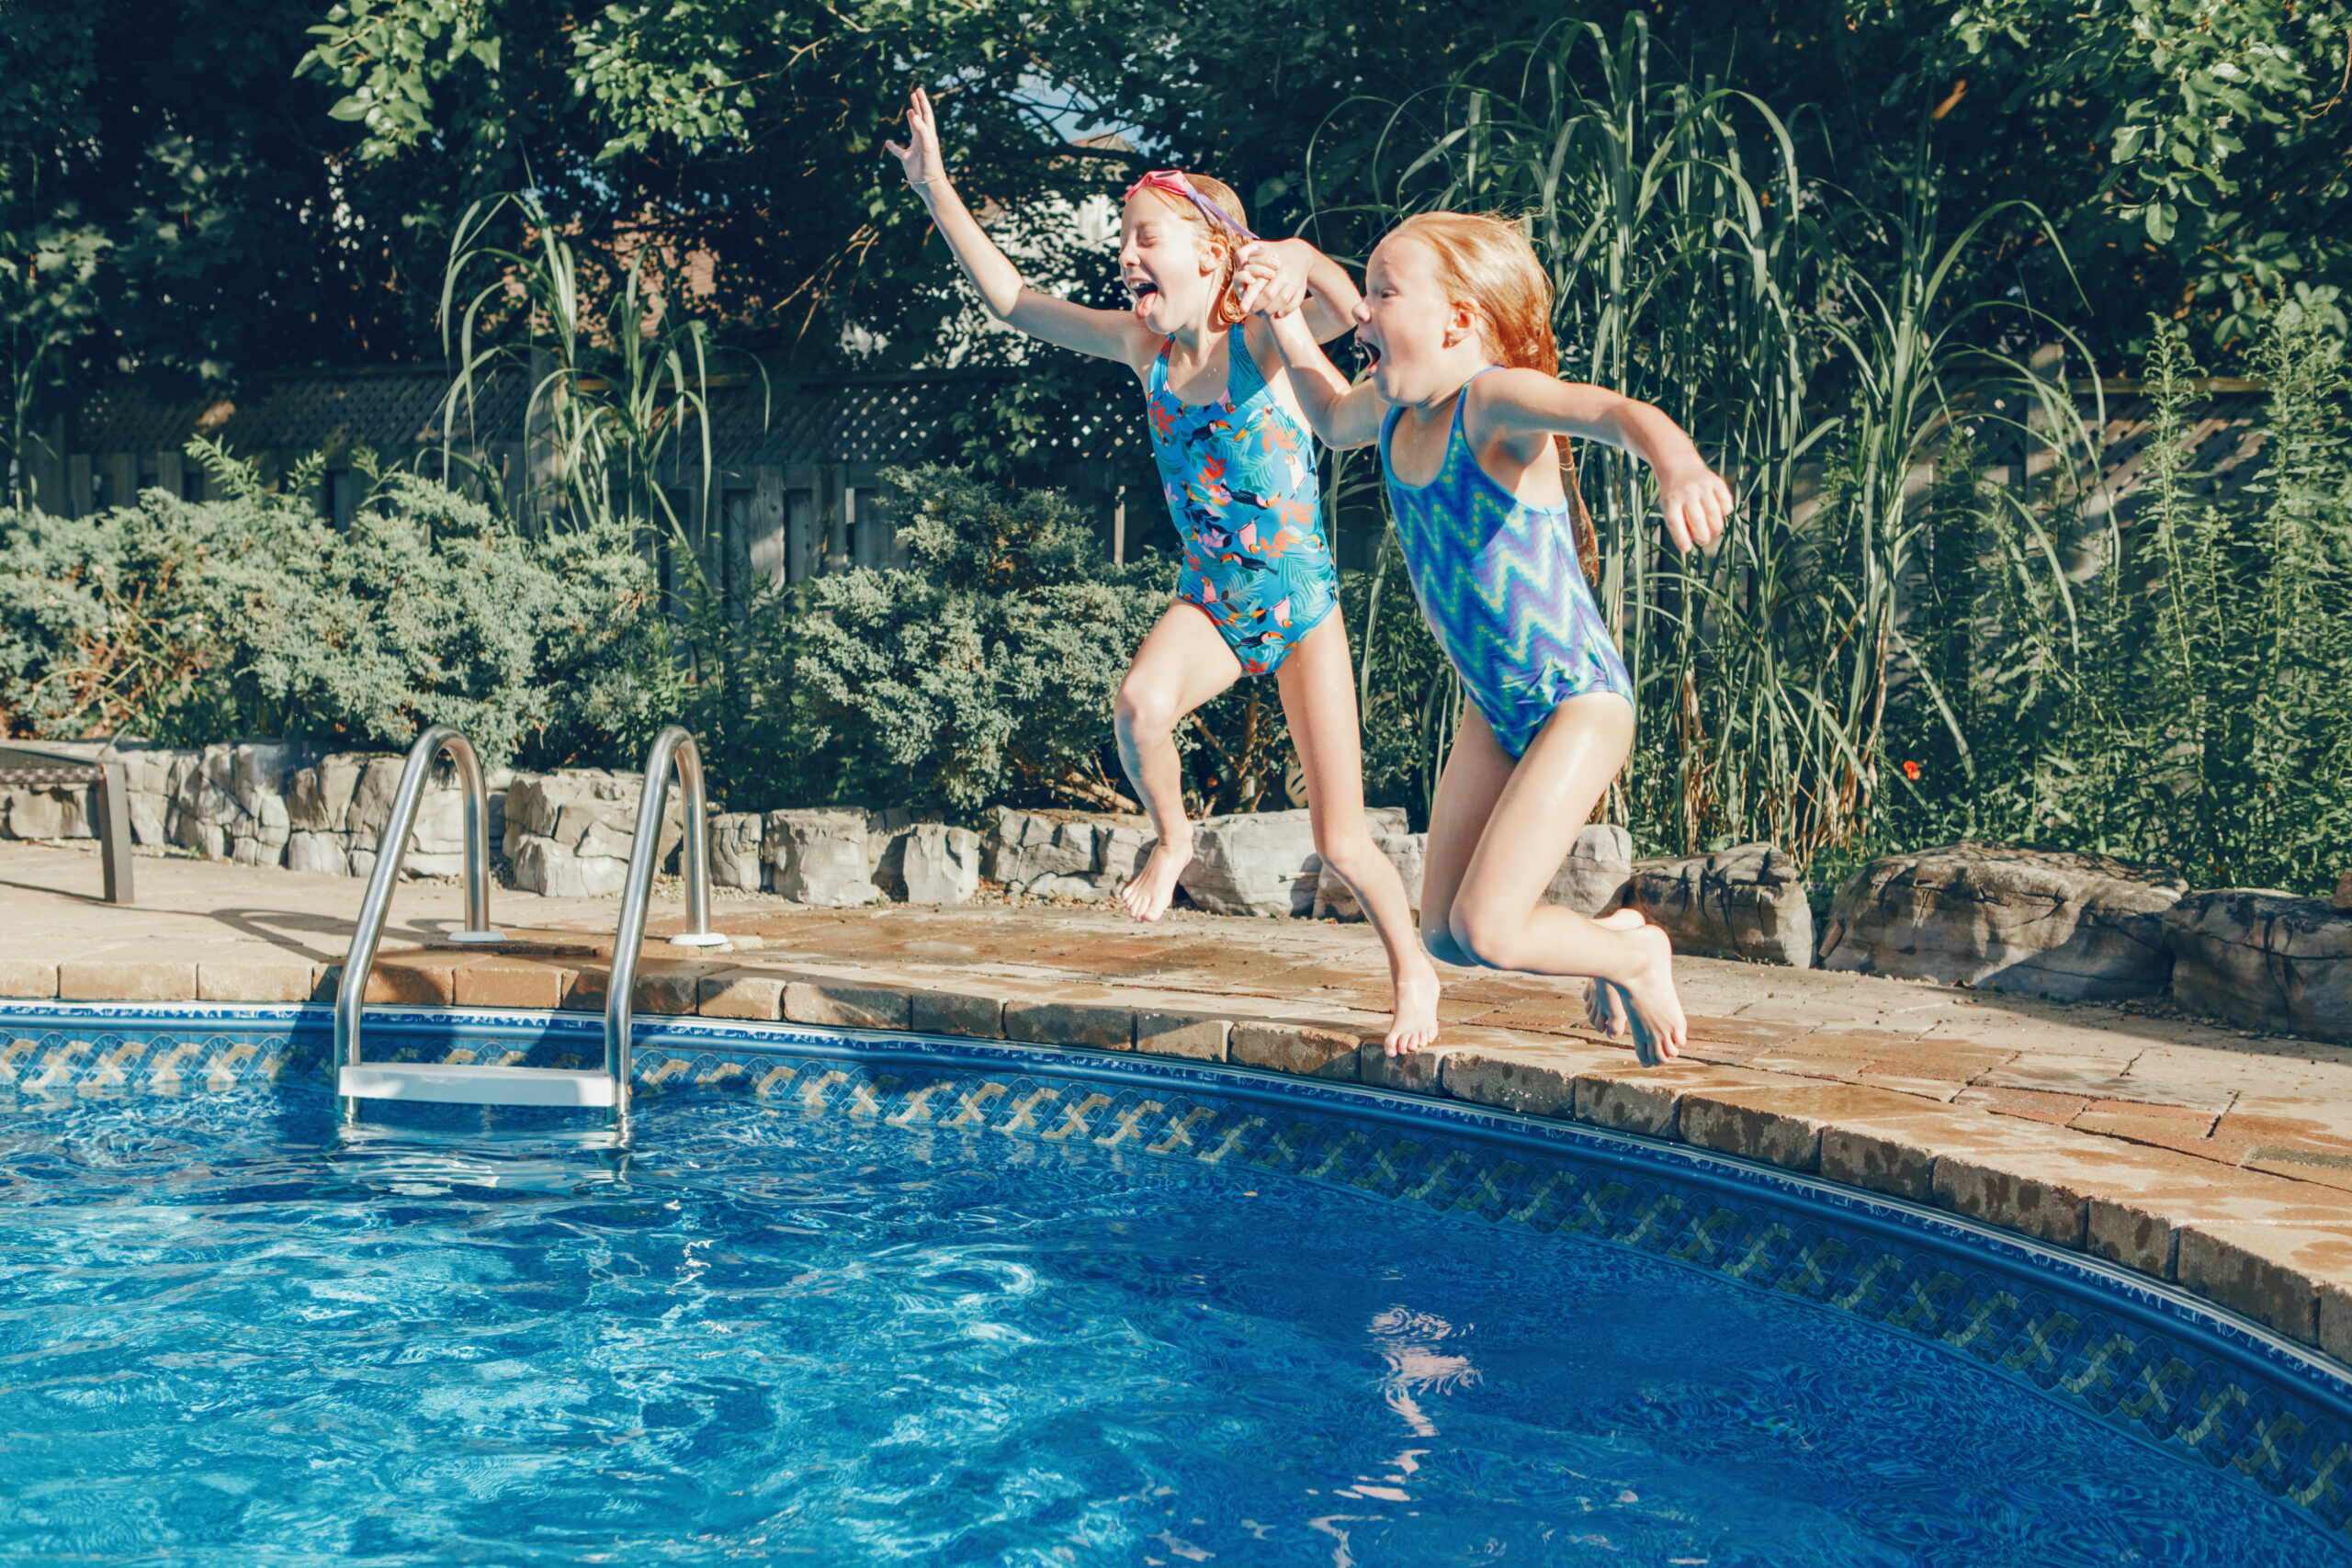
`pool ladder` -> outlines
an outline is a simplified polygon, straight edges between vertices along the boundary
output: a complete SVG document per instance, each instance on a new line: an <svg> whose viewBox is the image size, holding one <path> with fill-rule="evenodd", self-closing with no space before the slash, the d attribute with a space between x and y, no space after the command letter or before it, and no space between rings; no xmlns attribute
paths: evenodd
<svg viewBox="0 0 2352 1568"><path fill-rule="evenodd" d="M602 1069L535 1067L459 1063L366 1063L361 1055L361 1009L394 886L398 881L424 784L436 758L446 750L456 766L464 796L467 927L444 940L464 943L495 943L505 940L489 920L488 799L477 752L462 733L444 724L425 729L408 754L339 981L334 1013L338 1112L346 1123L358 1121L360 1100L374 1099L462 1103L605 1108L616 1122L627 1115L631 1069L633 992L672 773L683 785L688 931L670 942L682 947L723 947L727 939L709 929L708 829L704 781L697 747L685 728L671 725L657 736L650 750L614 949L605 1006L605 1060Z"/></svg>

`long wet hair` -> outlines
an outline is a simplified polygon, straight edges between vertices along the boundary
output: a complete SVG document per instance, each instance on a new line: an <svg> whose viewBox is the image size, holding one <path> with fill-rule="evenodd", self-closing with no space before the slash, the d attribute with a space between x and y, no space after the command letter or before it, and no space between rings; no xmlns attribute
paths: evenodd
<svg viewBox="0 0 2352 1568"><path fill-rule="evenodd" d="M1552 325L1552 285L1520 223L1486 214L1430 210L1408 217L1390 234L1409 237L1427 246L1436 259L1439 278L1453 301L1473 310L1485 348L1498 365L1558 376L1559 355ZM1562 465L1564 488L1574 528L1579 559L1589 581L1598 584L1600 566L1597 530L1581 494L1580 479L1567 436L1555 436Z"/></svg>

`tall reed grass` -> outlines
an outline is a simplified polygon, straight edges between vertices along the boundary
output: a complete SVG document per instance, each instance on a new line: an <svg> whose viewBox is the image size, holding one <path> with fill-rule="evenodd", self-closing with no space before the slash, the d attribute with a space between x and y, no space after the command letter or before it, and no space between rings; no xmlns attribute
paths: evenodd
<svg viewBox="0 0 2352 1568"><path fill-rule="evenodd" d="M1634 679L1642 722L1637 752L1605 809L1649 845L1682 853L1767 837L1805 858L1865 838L1883 811L1890 696L1905 678L1935 703L1939 687L1909 625L1907 594L1924 562L1915 479L1948 437L1958 408L1981 405L1996 384L2037 412L2044 439L2081 450L2090 440L2060 373L1977 348L1958 329L1985 304L1947 298L1958 265L2001 209L1944 231L1921 141L1903 211L1871 212L1803 169L1791 128L1752 95L1653 76L1646 18L1633 13L1612 43L1597 26L1574 24L1492 57L1448 85L1395 108L1365 163L1325 171L1324 221L1376 231L1416 209L1464 209L1519 215L1553 281L1564 372L1655 402L1681 421L1735 485L1739 515L1713 554L1679 559L1665 546L1637 461L1610 448L1578 453L1601 540L1598 594ZM1377 626L1364 626L1367 674L1380 664ZM1430 724L1428 769L1441 765L1446 738ZM1434 720L1446 705L1432 688L1417 705Z"/></svg>
<svg viewBox="0 0 2352 1568"><path fill-rule="evenodd" d="M2265 382L2247 482L2229 487L2204 459L2206 400L2182 330L2159 317L2140 379L2140 448L2122 493L2088 495L2055 468L2047 485L1985 484L1973 469L1971 428L1949 450L1952 474L1927 500L1938 568L1922 606L1939 629L1934 654L1950 717L1916 702L1900 721L1894 748L1924 773L1919 788L1896 804L1883 832L1896 842L1969 835L2023 840L2172 864L2199 886L2261 886L2310 893L2330 890L2352 847L2352 442L2347 442L2343 342L2315 319L2290 306L2269 323L2255 355ZM2066 542L2069 570L2052 570L2040 557L2053 539Z"/></svg>

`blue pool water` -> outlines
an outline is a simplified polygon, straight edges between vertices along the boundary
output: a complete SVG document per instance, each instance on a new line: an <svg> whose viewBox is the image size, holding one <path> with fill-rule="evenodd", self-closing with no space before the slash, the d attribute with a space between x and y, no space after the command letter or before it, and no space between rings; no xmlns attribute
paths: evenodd
<svg viewBox="0 0 2352 1568"><path fill-rule="evenodd" d="M2344 1560L2327 1535L2221 1469L2158 1450L1947 1350L1832 1311L1579 1236L1498 1228L1247 1166L1157 1159L1087 1139L1013 1142L975 1129L817 1117L749 1096L645 1097L626 1158L546 1115L411 1107L342 1136L321 1094L245 1093L29 1106L0 1116L0 1559L204 1564L808 1561L1050 1563L2304 1564Z"/></svg>

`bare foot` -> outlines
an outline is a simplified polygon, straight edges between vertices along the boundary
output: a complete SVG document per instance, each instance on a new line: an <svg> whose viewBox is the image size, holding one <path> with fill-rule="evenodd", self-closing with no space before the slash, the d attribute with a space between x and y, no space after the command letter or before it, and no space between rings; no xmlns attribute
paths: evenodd
<svg viewBox="0 0 2352 1568"><path fill-rule="evenodd" d="M1614 984L1623 993L1637 1054L1644 1066L1656 1066L1678 1056L1687 1039L1687 1021L1671 978L1672 944L1663 929L1647 925L1634 934L1644 953L1640 968Z"/></svg>
<svg viewBox="0 0 2352 1568"><path fill-rule="evenodd" d="M1438 1033L1436 1008L1442 989L1434 968L1423 964L1419 972L1395 980L1392 1026L1385 1040L1385 1054L1392 1057L1408 1055L1434 1043Z"/></svg>
<svg viewBox="0 0 2352 1568"><path fill-rule="evenodd" d="M1155 921L1170 908L1181 872L1193 857L1193 842L1189 834L1182 840L1172 844L1165 840L1155 843L1141 869L1118 895L1120 905L1130 917L1140 921Z"/></svg>
<svg viewBox="0 0 2352 1568"><path fill-rule="evenodd" d="M1589 1026L1611 1038L1625 1038L1631 1032L1632 1022L1623 987L1596 977L1588 982L1588 1015ZM1640 930L1647 921L1637 909L1623 908L1594 919L1594 924L1604 929L1618 931Z"/></svg>

